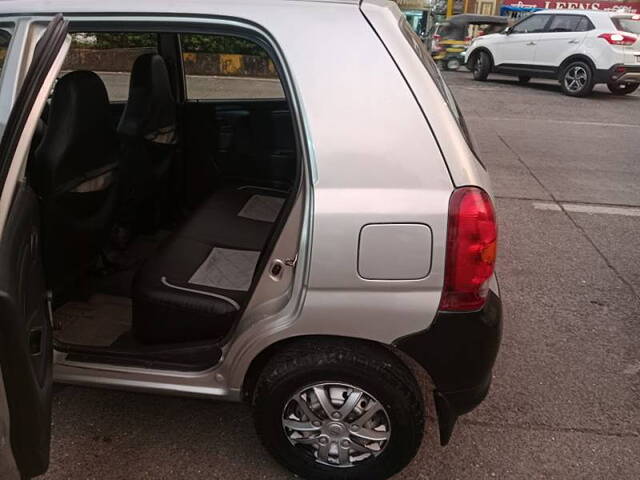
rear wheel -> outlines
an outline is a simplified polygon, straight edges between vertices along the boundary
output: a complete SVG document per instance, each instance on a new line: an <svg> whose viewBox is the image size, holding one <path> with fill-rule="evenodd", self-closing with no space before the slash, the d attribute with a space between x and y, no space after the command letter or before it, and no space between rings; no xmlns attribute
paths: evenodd
<svg viewBox="0 0 640 480"><path fill-rule="evenodd" d="M348 342L313 342L309 341L287 349L269 362L260 377L253 398L256 429L265 446L280 463L305 479L318 480L380 480L388 478L406 466L416 453L422 440L424 425L424 407L420 390L414 377L407 367L388 351L371 345Z"/></svg>
<svg viewBox="0 0 640 480"><path fill-rule="evenodd" d="M529 76L520 75L519 77L518 75L518 81L520 84L524 84L528 83L531 79L531 77Z"/></svg>
<svg viewBox="0 0 640 480"><path fill-rule="evenodd" d="M563 93L569 96L580 97L588 96L592 92L594 85L593 69L586 63L582 61L575 61L567 65L563 70L560 76L560 83Z"/></svg>
<svg viewBox="0 0 640 480"><path fill-rule="evenodd" d="M611 93L615 95L624 95L632 93L637 90L640 86L640 84L636 83L625 83L607 82L607 86Z"/></svg>
<svg viewBox="0 0 640 480"><path fill-rule="evenodd" d="M490 72L491 66L491 59L488 53L483 51L477 55L472 67L472 71L473 79L478 81L482 81L486 80Z"/></svg>

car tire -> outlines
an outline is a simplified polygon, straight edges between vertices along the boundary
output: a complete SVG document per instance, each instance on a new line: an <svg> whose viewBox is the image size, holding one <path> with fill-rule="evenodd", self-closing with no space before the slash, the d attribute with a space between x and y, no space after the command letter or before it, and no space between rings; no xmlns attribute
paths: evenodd
<svg viewBox="0 0 640 480"><path fill-rule="evenodd" d="M595 84L593 70L590 65L583 61L574 61L565 66L562 71L559 79L562 91L566 95L576 97L585 97L591 94Z"/></svg>
<svg viewBox="0 0 640 480"><path fill-rule="evenodd" d="M491 57L487 52L481 51L475 58L472 65L472 71L473 79L477 81L482 81L486 80L490 72L491 68Z"/></svg>
<svg viewBox="0 0 640 480"><path fill-rule="evenodd" d="M611 93L615 95L626 95L635 92L640 86L640 84L636 83L624 83L622 84L614 82L607 82L607 86Z"/></svg>
<svg viewBox="0 0 640 480"><path fill-rule="evenodd" d="M343 341L303 341L279 353L267 363L259 378L253 395L254 419L257 432L266 449L284 466L303 478L311 480L379 480L386 479L403 469L414 457L422 441L425 418L423 398L415 378L405 364L389 351L376 345ZM340 417L339 411L349 402L356 405L348 416ZM373 442L364 437L379 439Z"/></svg>
<svg viewBox="0 0 640 480"><path fill-rule="evenodd" d="M528 83L531 79L531 77L529 76L520 75L519 77L518 75L518 83L523 84L524 84Z"/></svg>

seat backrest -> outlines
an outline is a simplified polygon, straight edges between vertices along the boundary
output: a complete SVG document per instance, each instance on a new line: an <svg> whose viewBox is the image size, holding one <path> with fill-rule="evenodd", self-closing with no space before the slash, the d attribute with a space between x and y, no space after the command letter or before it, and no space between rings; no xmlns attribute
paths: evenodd
<svg viewBox="0 0 640 480"><path fill-rule="evenodd" d="M140 137L158 143L175 143L175 139L168 141L155 137L161 137L168 132L175 135L176 117L176 103L171 88L168 71L164 59L158 54L149 53L141 55L137 58L132 69L128 100L118 127L118 134L129 137Z"/></svg>
<svg viewBox="0 0 640 480"><path fill-rule="evenodd" d="M123 185L117 217L118 229L126 232L129 238L137 233L150 232L172 219L179 204L175 189L178 184L175 180L180 177L180 173L172 171L176 169L175 154L177 148L176 115L177 107L171 88L167 67L163 58L159 54L147 53L137 58L132 69L129 94L127 103L118 126L118 131L123 145L122 178Z"/></svg>
<svg viewBox="0 0 640 480"><path fill-rule="evenodd" d="M79 280L94 263L104 245L113 217L116 194L117 171L119 164L119 142L111 117L108 96L103 82L95 73L87 71L74 71L61 78L56 85L52 96L46 132L32 159L29 169L30 183L41 199L44 248L44 262L49 285L55 291L63 290Z"/></svg>
<svg viewBox="0 0 640 480"><path fill-rule="evenodd" d="M108 97L104 84L97 74L87 71L74 71L61 78L56 85L52 96L46 133L35 153L35 163L32 170L32 184L40 196L44 198L72 190L88 180L117 167L118 159L118 140L112 122Z"/></svg>

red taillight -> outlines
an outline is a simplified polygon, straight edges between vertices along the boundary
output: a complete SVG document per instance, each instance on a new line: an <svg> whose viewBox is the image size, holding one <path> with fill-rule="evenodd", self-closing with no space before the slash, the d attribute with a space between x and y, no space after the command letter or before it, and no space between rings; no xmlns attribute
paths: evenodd
<svg viewBox="0 0 640 480"><path fill-rule="evenodd" d="M469 42L474 38L470 36L466 36L464 39L465 42Z"/></svg>
<svg viewBox="0 0 640 480"><path fill-rule="evenodd" d="M602 38L606 40L610 45L630 46L634 45L638 39L634 35L623 33L604 33L598 36L598 38Z"/></svg>
<svg viewBox="0 0 640 480"><path fill-rule="evenodd" d="M493 204L485 191L476 187L464 187L454 191L449 203L449 211L444 288L439 308L443 311L475 311L483 308L488 292L488 282L494 271L497 247L497 226Z"/></svg>

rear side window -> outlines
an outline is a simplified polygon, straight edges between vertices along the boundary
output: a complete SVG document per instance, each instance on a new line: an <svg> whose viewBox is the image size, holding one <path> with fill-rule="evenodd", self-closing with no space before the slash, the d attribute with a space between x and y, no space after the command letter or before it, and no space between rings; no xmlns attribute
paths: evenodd
<svg viewBox="0 0 640 480"><path fill-rule="evenodd" d="M248 99L285 99L284 92L274 64L266 51L254 42L240 38L229 36L198 34L183 34L181 40L187 99L194 100Z"/></svg>
<svg viewBox="0 0 640 480"><path fill-rule="evenodd" d="M624 32L634 33L635 34L640 35L640 15L635 15L631 17L612 17L612 21L617 29Z"/></svg>
<svg viewBox="0 0 640 480"><path fill-rule="evenodd" d="M130 74L135 60L144 53L157 53L157 34L121 33L88 33L73 33L71 46L62 69L61 75L74 70L91 70L100 76L106 87L111 102L125 101L128 99Z"/></svg>
<svg viewBox="0 0 640 480"><path fill-rule="evenodd" d="M586 17L579 15L554 15L554 16L547 30L550 32L577 32L590 30L590 22Z"/></svg>
<svg viewBox="0 0 640 480"><path fill-rule="evenodd" d="M590 20L586 17L582 16L580 21L577 26L576 31L582 32L585 31L589 31L595 29L595 27Z"/></svg>
<svg viewBox="0 0 640 480"><path fill-rule="evenodd" d="M526 18L512 28L512 33L539 33L545 31L545 27L551 15L541 14L535 14Z"/></svg>

